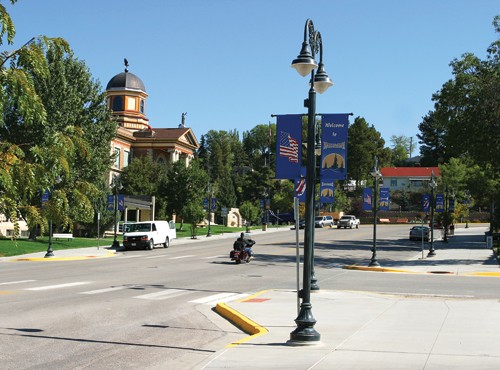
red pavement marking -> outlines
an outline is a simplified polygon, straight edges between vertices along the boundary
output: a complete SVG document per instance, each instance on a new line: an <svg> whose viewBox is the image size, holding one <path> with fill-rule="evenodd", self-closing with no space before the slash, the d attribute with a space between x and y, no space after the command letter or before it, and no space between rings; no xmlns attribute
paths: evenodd
<svg viewBox="0 0 500 370"><path fill-rule="evenodd" d="M271 299L267 298L252 298L250 299L245 300L242 302L246 303L248 302L255 303L259 303L264 302Z"/></svg>

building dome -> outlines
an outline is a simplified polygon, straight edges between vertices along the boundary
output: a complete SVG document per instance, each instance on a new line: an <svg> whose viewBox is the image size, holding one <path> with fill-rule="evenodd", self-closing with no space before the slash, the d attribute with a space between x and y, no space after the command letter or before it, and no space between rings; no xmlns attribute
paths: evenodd
<svg viewBox="0 0 500 370"><path fill-rule="evenodd" d="M127 71L117 74L107 83L106 90L130 90L146 92L145 86L141 79L134 74Z"/></svg>

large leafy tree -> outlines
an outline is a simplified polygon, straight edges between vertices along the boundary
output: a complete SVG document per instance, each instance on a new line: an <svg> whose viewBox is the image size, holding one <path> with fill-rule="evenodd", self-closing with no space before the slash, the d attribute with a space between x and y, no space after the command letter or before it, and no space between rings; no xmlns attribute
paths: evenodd
<svg viewBox="0 0 500 370"><path fill-rule="evenodd" d="M451 63L453 78L446 82L441 89L433 97L435 108L421 124L421 133L419 137L424 144L422 152L424 156L440 163L446 163L452 157L467 157L480 168L484 179L483 184L489 184L488 188L474 195L488 196L492 205L494 200L500 200L499 182L500 174L500 111L500 101L498 97L500 93L500 16L495 16L493 23L497 36L497 40L493 42L487 50L487 58L483 60L471 53L466 53L459 59L455 59Z"/></svg>
<svg viewBox="0 0 500 370"><path fill-rule="evenodd" d="M159 190L161 196L166 200L167 204L166 209L169 215L175 214L182 221L187 215L190 219L193 209L185 209L191 204L203 204L203 199L207 193L208 176L197 160L192 160L187 168L181 161L173 163L167 172L167 180L161 186Z"/></svg>
<svg viewBox="0 0 500 370"><path fill-rule="evenodd" d="M354 123L348 127L348 158L347 169L349 178L356 181L357 188L359 189L361 181L366 180L370 178L370 172L374 164L374 156L377 156L379 161L379 167L388 163L390 158L390 149L384 148L385 142L381 135L373 125L369 125L363 117L356 117Z"/></svg>
<svg viewBox="0 0 500 370"><path fill-rule="evenodd" d="M146 156L133 158L130 164L124 168L120 178L121 184L123 187L122 193L130 195L142 195L155 196L155 216L158 220L167 218L166 207L166 201L162 194L161 190L167 181L167 168L163 165L156 162L150 154Z"/></svg>
<svg viewBox="0 0 500 370"><path fill-rule="evenodd" d="M64 40L57 38L38 37L29 41L19 49L2 52L0 56L0 105L2 112L0 119L0 157L4 159L0 165L0 212L9 215L15 222L19 214L32 224L44 224L44 217L50 216L56 223L70 225L71 221L68 213L69 203L63 188L56 189L57 184L69 177L71 163L76 147L81 147L79 141L71 139L82 136L79 128L69 127L62 131L52 130L49 112L44 103L37 81L51 78L50 64L46 56L48 50L57 49L64 53L69 51L69 46ZM0 44L12 44L15 33L15 27L3 4L0 3ZM42 213L40 206L40 193L52 190L52 198ZM80 216L91 218L88 201L82 203L83 211ZM81 192L85 186L74 189ZM21 139L21 135L26 135L26 139ZM74 211L79 212L82 208L78 208Z"/></svg>

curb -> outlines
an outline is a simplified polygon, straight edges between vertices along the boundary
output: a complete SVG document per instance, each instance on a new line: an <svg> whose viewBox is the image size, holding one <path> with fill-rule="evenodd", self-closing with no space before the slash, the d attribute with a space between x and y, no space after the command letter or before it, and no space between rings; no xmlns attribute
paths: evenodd
<svg viewBox="0 0 500 370"><path fill-rule="evenodd" d="M346 265L341 268L351 270L370 271L381 272L402 273L414 274L418 274L421 272L417 272L408 270L394 269L379 267L368 267L352 265Z"/></svg>
<svg viewBox="0 0 500 370"><path fill-rule="evenodd" d="M104 255L94 255L80 256L58 257L37 257L17 258L13 258L3 260L9 262L17 262L40 261L64 261L81 260L95 258L103 258L114 257L116 254L116 252L108 252Z"/></svg>
<svg viewBox="0 0 500 370"><path fill-rule="evenodd" d="M218 314L230 322L238 328L248 334L249 336L237 341L233 342L225 347L230 348L236 346L256 337L263 335L269 332L269 330L255 322L231 307L224 303L217 303L215 310ZM254 294L252 297L256 295L261 293Z"/></svg>

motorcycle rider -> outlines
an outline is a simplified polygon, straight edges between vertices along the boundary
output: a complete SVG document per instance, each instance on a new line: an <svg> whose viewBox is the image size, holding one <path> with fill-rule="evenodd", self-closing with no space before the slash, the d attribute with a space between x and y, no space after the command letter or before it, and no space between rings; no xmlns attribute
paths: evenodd
<svg viewBox="0 0 500 370"><path fill-rule="evenodd" d="M236 241L234 245L234 248L241 248L238 250L247 252L249 259L253 258L254 253L252 249L252 245L256 242L250 238L246 238L244 232L242 232L239 237Z"/></svg>

